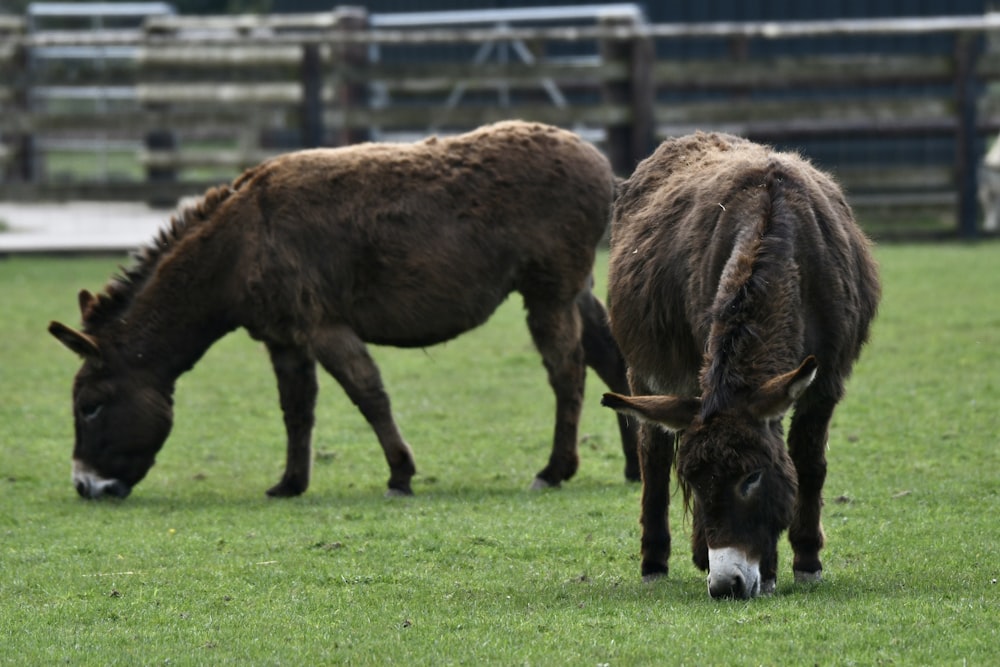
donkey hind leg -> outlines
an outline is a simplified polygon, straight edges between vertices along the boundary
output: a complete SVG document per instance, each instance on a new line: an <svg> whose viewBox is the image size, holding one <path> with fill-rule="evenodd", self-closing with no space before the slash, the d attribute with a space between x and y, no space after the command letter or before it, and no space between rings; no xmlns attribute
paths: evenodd
<svg viewBox="0 0 1000 667"><path fill-rule="evenodd" d="M582 406L586 370L581 339L581 324L578 310L572 303L555 307L529 302L526 297L528 327L548 373L549 382L554 392L556 400L556 416L552 451L547 466L537 474L531 488L535 490L550 487L558 487L562 481L570 479L578 469L577 432Z"/></svg>
<svg viewBox="0 0 1000 667"><path fill-rule="evenodd" d="M303 493L309 485L312 459L310 438L314 422L314 411L317 393L317 384L314 361L303 348L268 343L267 346L277 380L280 403L283 414L287 437L286 465L284 473L278 484L267 490L267 495L274 497L290 497Z"/></svg>
<svg viewBox="0 0 1000 667"><path fill-rule="evenodd" d="M807 391L796 405L789 431L788 441L789 451L798 475L798 491L792 520L789 530L789 538L793 551L793 571L796 581L815 582L821 579L822 565L818 554L824 545L825 538L821 523L822 491L827 472L826 449L829 424L837 401L817 392Z"/></svg>
<svg viewBox="0 0 1000 667"><path fill-rule="evenodd" d="M313 351L320 363L341 385L375 431L390 469L387 495L412 495L411 480L416 471L411 449L403 438L391 414L389 397L384 389L378 368L369 354L363 341L348 327L338 326L325 329L312 337Z"/></svg>
<svg viewBox="0 0 1000 667"><path fill-rule="evenodd" d="M585 290L577 297L577 306L581 316L583 328L582 339L586 364L594 370L611 391L621 394L629 395L627 367L623 356L611 332L607 313L603 304L590 290ZM638 420L630 420L624 415L616 413L625 461L624 475L627 481L639 481L641 477L637 450L638 430Z"/></svg>
<svg viewBox="0 0 1000 667"><path fill-rule="evenodd" d="M642 477L641 511L640 515L641 537L641 573L644 581L651 581L668 573L668 562L671 550L671 539L669 527L669 483L674 451L674 434L653 425L644 423L640 427L638 454ZM698 555L696 551L695 556L696 564Z"/></svg>

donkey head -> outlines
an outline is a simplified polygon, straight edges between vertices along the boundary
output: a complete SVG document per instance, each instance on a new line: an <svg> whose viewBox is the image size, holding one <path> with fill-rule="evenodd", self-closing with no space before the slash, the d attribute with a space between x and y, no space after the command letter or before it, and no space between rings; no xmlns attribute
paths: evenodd
<svg viewBox="0 0 1000 667"><path fill-rule="evenodd" d="M694 563L709 571L708 586L711 597L749 598L775 590L778 536L790 525L797 489L797 477L783 440L780 419L815 378L817 363L810 355L797 370L770 379L744 399L711 414L703 414L701 399L666 396L623 396L605 393L604 405L680 434L675 469L693 518Z"/></svg>
<svg viewBox="0 0 1000 667"><path fill-rule="evenodd" d="M75 441L73 453L73 479L76 490L83 498L98 498L107 494L124 499L154 464L156 455L168 436L172 425L171 388L158 382L155 375L142 367L128 364L122 353L109 345L104 345L95 337L68 327L58 322L51 322L48 331L72 351L81 356L84 362L75 379L73 387L73 406L75 430Z"/></svg>

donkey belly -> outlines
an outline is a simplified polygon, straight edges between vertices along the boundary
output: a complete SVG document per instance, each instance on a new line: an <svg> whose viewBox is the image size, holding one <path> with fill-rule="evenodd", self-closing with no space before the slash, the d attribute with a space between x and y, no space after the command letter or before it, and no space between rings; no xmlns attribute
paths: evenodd
<svg viewBox="0 0 1000 667"><path fill-rule="evenodd" d="M362 339L369 343L402 347L424 347L447 341L486 322L511 291L507 288L467 286L464 290L444 292L424 289L408 290L392 293L386 292L356 303L350 318L351 326Z"/></svg>
<svg viewBox="0 0 1000 667"><path fill-rule="evenodd" d="M406 348L413 347L426 347L448 341L486 322L493 311L461 317L453 315L445 320L430 313L424 318L415 313L407 320L386 321L385 313L375 313L368 317L363 317L354 327L359 336L366 342L374 344Z"/></svg>

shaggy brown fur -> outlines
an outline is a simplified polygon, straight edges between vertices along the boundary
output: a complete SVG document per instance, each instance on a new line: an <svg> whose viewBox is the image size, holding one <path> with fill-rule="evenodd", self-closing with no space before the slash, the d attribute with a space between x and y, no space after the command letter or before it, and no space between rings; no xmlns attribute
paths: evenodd
<svg viewBox="0 0 1000 667"><path fill-rule="evenodd" d="M763 585L774 587L777 536L787 527L795 555L794 570L803 577L818 577L823 539L820 514L828 424L875 315L880 292L876 264L839 188L830 178L796 155L781 153L730 135L700 133L662 143L621 188L613 213L609 301L612 329L629 365L632 394L676 394L629 399L608 395L606 404L668 428L644 426L639 437L642 478L642 574L649 576L666 573L671 540L667 520L669 470L674 454L674 432L682 431L676 457L679 481L693 499L695 563L708 568L708 548L737 546L760 560ZM780 417L798 399L785 451Z"/></svg>
<svg viewBox="0 0 1000 667"><path fill-rule="evenodd" d="M338 380L374 428L390 466L389 491L409 494L414 460L393 419L380 377L364 343L417 347L443 342L483 323L512 290L522 293L529 325L557 398L554 446L548 466L539 473L535 485L556 485L572 476L577 468L576 437L587 361L611 387L627 391L624 363L608 329L604 307L590 290L595 248L609 220L614 178L607 160L593 147L569 132L538 124L506 122L448 139L431 138L415 144L371 144L296 152L267 161L241 175L229 186L212 189L194 206L179 213L154 244L139 251L137 264L110 282L101 296L81 292L82 333L53 322L49 331L85 359L74 386L76 484L81 495L126 494L149 469L171 426L170 406L176 377L191 368L214 341L239 326L267 344L276 375L288 435L286 471L271 495L302 494L309 482L317 361ZM638 477L633 433L621 419L628 477Z"/></svg>

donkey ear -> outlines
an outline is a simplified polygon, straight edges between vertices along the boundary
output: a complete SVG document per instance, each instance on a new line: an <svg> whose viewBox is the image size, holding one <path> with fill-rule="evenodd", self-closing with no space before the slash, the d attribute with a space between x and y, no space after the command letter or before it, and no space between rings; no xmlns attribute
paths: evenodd
<svg viewBox="0 0 1000 667"><path fill-rule="evenodd" d="M785 413L811 384L816 376L818 365L816 358L810 354L796 370L777 376L766 382L751 397L749 409L754 416L762 420L772 420L781 418Z"/></svg>
<svg viewBox="0 0 1000 667"><path fill-rule="evenodd" d="M98 299L92 293L85 289L81 289L78 295L78 302L81 314L81 315L85 320L89 307Z"/></svg>
<svg viewBox="0 0 1000 667"><path fill-rule="evenodd" d="M53 336L68 348L82 357L86 360L96 361L100 361L101 357L101 353L98 345L96 339L84 333L77 331L58 322L52 321L47 329Z"/></svg>
<svg viewBox="0 0 1000 667"><path fill-rule="evenodd" d="M680 398L672 396L626 396L614 393L604 393L601 404L623 414L635 416L642 420L663 426L672 431L678 431L688 428L700 411L701 401L697 398Z"/></svg>

